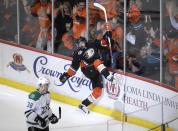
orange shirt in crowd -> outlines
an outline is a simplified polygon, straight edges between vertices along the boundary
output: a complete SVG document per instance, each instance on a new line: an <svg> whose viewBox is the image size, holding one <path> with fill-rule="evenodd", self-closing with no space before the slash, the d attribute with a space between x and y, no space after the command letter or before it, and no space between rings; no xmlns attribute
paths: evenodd
<svg viewBox="0 0 178 131"><path fill-rule="evenodd" d="M138 5L133 4L133 6L132 4L128 12L128 21L134 24L138 22L139 22L141 15L141 14L137 6Z"/></svg>
<svg viewBox="0 0 178 131"><path fill-rule="evenodd" d="M116 17L120 14L117 14L120 12L117 11L119 7L117 6L118 4L117 5L117 0L104 0L106 1L102 2L102 4L106 9L106 11L108 19L115 17ZM99 10L99 12L100 18L105 19L104 12L101 10Z"/></svg>
<svg viewBox="0 0 178 131"><path fill-rule="evenodd" d="M169 42L168 45L169 52L166 54L166 56L168 60L169 68L169 72L173 75L178 75L178 62L177 62L173 60L173 56L177 55L178 53L178 38L176 39L172 42Z"/></svg>
<svg viewBox="0 0 178 131"><path fill-rule="evenodd" d="M32 5L31 12L38 15L39 23L39 24L41 28L46 28L50 27L51 22L48 16L48 14L51 14L52 10L52 8L51 3L46 4L42 4L39 2L40 3L36 3L33 7Z"/></svg>
<svg viewBox="0 0 178 131"><path fill-rule="evenodd" d="M73 26L73 37L75 38L79 38L80 37L82 32L85 32L86 28L86 22L84 23L79 23L74 17ZM74 11L74 16L79 16L85 18L86 18L86 9L80 10L76 9L75 13Z"/></svg>

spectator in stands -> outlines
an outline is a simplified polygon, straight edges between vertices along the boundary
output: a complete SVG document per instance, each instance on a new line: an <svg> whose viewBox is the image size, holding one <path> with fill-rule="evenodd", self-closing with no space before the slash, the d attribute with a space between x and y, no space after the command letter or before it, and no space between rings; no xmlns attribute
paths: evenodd
<svg viewBox="0 0 178 131"><path fill-rule="evenodd" d="M60 9L57 13L57 15L55 21L55 25L57 32L57 34L55 44L55 49L59 49L58 48L61 42L62 36L66 33L70 32L72 34L73 19L72 18L72 9L71 4L67 1L68 2L61 3L60 8ZM57 51L58 50L54 51L57 52Z"/></svg>
<svg viewBox="0 0 178 131"><path fill-rule="evenodd" d="M26 45L33 47L37 46L36 45L36 42L38 38L39 30L40 32L38 20L34 18L29 16L30 17L26 17L26 22L22 28L20 32L21 36L20 34L20 43Z"/></svg>
<svg viewBox="0 0 178 131"><path fill-rule="evenodd" d="M126 62L127 67L127 71L138 75L142 75L143 73L143 67L139 61L137 59L135 55L136 54L129 54L126 59L127 59L127 64Z"/></svg>
<svg viewBox="0 0 178 131"><path fill-rule="evenodd" d="M73 34L75 39L80 38L78 37L82 36L86 38L86 4L85 2L87 1L83 0L79 0L77 4L76 5L75 7L74 5L73 12L74 17L73 22Z"/></svg>
<svg viewBox="0 0 178 131"><path fill-rule="evenodd" d="M126 71L130 73L132 73L138 75L143 75L144 73L144 67L142 63L138 60L136 55L134 54L129 53L126 57ZM123 63L124 61L123 56L119 56L121 57L118 57L117 62L117 69L119 69L123 70L124 67L123 66L124 64Z"/></svg>
<svg viewBox="0 0 178 131"><path fill-rule="evenodd" d="M178 30L178 21L177 23L178 17L178 11L177 9L178 1L176 5L176 1L169 1L171 2L167 3L168 4L167 7L169 17L172 28L174 28L177 32Z"/></svg>
<svg viewBox="0 0 178 131"><path fill-rule="evenodd" d="M177 86L176 83L177 83L176 79L178 75L178 64L177 60L178 50L178 38L170 38L166 41L167 45L167 50L166 54L165 54L168 61L167 62L167 69L166 76L167 74L166 79L166 81L170 83L171 85L175 85L175 87Z"/></svg>
<svg viewBox="0 0 178 131"><path fill-rule="evenodd" d="M6 40L13 41L15 40L15 36L17 33L17 5L16 1L12 0L7 0L3 2L0 2L0 16L1 14L0 22L1 20L0 29L0 37ZM23 26L24 22L24 18L25 18L23 11L24 13L23 7L21 3L19 3L19 9L21 13L20 22L21 22L20 26Z"/></svg>
<svg viewBox="0 0 178 131"><path fill-rule="evenodd" d="M40 0L39 2L35 3L36 4L31 7L31 14L34 16L38 17L40 28L40 32L38 36L36 47L37 49L41 49L43 50L47 49L50 53L51 49L51 18L52 8L52 4L46 0ZM53 14L55 15L57 13ZM54 11L55 12L55 8Z"/></svg>
<svg viewBox="0 0 178 131"><path fill-rule="evenodd" d="M74 50L76 50L76 47L73 36L69 33L65 33L64 35L63 33L62 40L62 41L60 45L59 44L58 52L59 54L71 57L73 53Z"/></svg>
<svg viewBox="0 0 178 131"><path fill-rule="evenodd" d="M165 82L170 85L177 87L178 85L178 64L176 60L178 51L178 47L177 43L178 39L177 40L178 34L177 36L178 28L178 21L177 23L178 18L178 14L177 5L178 5L177 1L173 1L175 0L171 1L166 1L165 8L165 15L164 17L166 21L165 20L164 32L165 39L164 46L164 54L167 60L165 71Z"/></svg>
<svg viewBox="0 0 178 131"><path fill-rule="evenodd" d="M115 24L117 25L113 26L112 32L112 36L114 43L112 47L113 55L113 63L111 67L117 69L117 62L118 58L122 56L123 50L123 36L124 38L123 33L124 35L123 30L123 29L121 25L122 24Z"/></svg>
<svg viewBox="0 0 178 131"><path fill-rule="evenodd" d="M35 5L38 1L39 3L39 0L21 0L24 8L24 10L27 16L30 16L31 14L31 6Z"/></svg>
<svg viewBox="0 0 178 131"><path fill-rule="evenodd" d="M139 9L135 3L133 3L129 9L127 17L128 21L128 29L127 27L128 31L126 32L128 32L126 37L127 39L127 45L129 49L133 48L138 50L138 51L144 46L146 42L146 38L147 36L144 30L144 24L142 20L141 22L141 14Z"/></svg>

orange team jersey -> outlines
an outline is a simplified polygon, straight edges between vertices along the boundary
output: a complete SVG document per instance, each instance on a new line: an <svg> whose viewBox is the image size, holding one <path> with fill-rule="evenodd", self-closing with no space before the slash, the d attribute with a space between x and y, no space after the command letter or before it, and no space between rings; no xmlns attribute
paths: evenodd
<svg viewBox="0 0 178 131"><path fill-rule="evenodd" d="M74 38L78 38L82 35L80 34L86 30L86 23L82 24L84 23L79 23L78 21L74 20L73 25L73 29L72 27L73 32L73 36ZM76 15L86 18L86 9L85 9L81 11L76 10L75 14L73 15L78 16Z"/></svg>
<svg viewBox="0 0 178 131"><path fill-rule="evenodd" d="M85 24L81 24L78 22L74 22L73 25L73 29L72 27L73 33L73 37L76 38L76 39L80 37L82 32L84 32L86 29L86 25Z"/></svg>
<svg viewBox="0 0 178 131"><path fill-rule="evenodd" d="M86 9L80 10L77 9L74 15L77 16L77 15L82 17L86 18Z"/></svg>
<svg viewBox="0 0 178 131"><path fill-rule="evenodd" d="M104 2L102 2L102 4L106 9L106 11L108 19L115 17L119 15L119 12L117 11L119 7L117 5L117 1L115 0L107 0ZM99 14L101 19L102 17L103 21L105 19L104 12L103 11L99 9Z"/></svg>
<svg viewBox="0 0 178 131"><path fill-rule="evenodd" d="M51 14L51 8L52 10L51 5L51 4L42 5L41 3L38 3L34 5L31 9L32 13L37 14L38 15L39 23L40 27L43 28L49 28L51 23L50 18L49 20L48 14Z"/></svg>
<svg viewBox="0 0 178 131"><path fill-rule="evenodd" d="M169 51L166 56L168 60L169 68L169 72L174 75L178 75L178 63L173 60L172 57L178 53L178 38L176 39L172 42L170 42L168 46L169 50Z"/></svg>

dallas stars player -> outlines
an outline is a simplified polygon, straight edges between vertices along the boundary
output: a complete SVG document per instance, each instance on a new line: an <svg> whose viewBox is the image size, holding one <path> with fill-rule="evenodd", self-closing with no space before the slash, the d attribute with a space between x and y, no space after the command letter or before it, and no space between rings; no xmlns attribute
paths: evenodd
<svg viewBox="0 0 178 131"><path fill-rule="evenodd" d="M25 110L26 119L28 130L29 131L49 131L49 123L50 123L54 124L58 122L58 118L53 114L51 109L50 106L50 95L48 91L49 86L50 82L49 79L48 79L44 77L40 77L38 80L37 84L38 86L37 90L29 94L29 96L26 111Z"/></svg>

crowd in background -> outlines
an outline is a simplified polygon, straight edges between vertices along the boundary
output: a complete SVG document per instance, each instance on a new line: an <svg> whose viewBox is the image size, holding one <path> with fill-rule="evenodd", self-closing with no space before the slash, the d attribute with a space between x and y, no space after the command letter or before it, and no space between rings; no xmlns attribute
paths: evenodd
<svg viewBox="0 0 178 131"><path fill-rule="evenodd" d="M73 52L76 48L75 42L82 36L83 37L90 41L94 41L96 39L102 39L103 34L108 30L110 30L112 35L112 52L113 64L110 60L108 47L99 51L104 61L106 66L116 69L123 69L123 62L124 32L124 0L94 0L102 5L106 8L108 19L107 28L103 11L93 6L93 0L89 0L89 9L87 15L86 0L54 0L53 18L54 22L54 51L55 53L71 57ZM160 0L127 0L127 7L126 14L127 12L126 45L126 71L155 80L159 81L160 75ZM51 0L19 0L19 8L20 16L19 14L20 26L20 43L32 47L50 52L52 52L52 5ZM178 26L178 2L175 0L163 0L163 51L162 49L163 57L163 77L164 83L177 87L178 87L178 38L177 34ZM17 4L15 0L0 0L0 39L4 39L10 41L17 41ZM87 32L87 25L89 29ZM88 19L88 25L86 24Z"/></svg>

